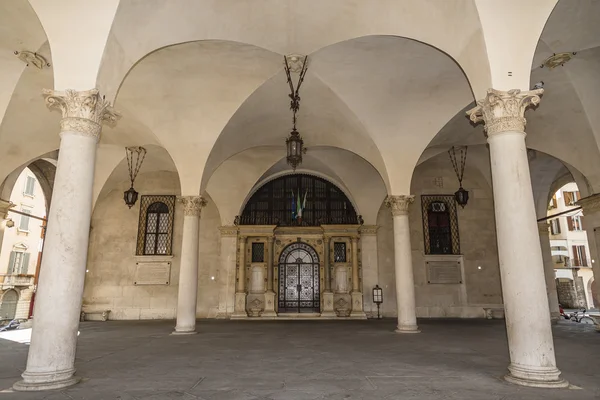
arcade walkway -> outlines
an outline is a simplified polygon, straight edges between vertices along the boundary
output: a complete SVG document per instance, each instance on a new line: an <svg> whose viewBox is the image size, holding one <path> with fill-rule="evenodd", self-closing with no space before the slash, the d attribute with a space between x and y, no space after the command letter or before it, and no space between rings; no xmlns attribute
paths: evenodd
<svg viewBox="0 0 600 400"><path fill-rule="evenodd" d="M244 399L291 399L487 399L593 399L600 395L600 335L591 326L562 324L554 327L557 360L564 377L579 388L555 390L526 388L509 384L500 379L509 362L503 321L467 320L420 320L421 335L401 335L394 333L395 321L318 321L260 322L198 321L199 335L170 337L174 321L108 322L87 322L81 324L76 365L82 383L60 392L18 393L7 390L18 378L25 365L28 346L0 339L0 399L46 399L51 400L88 399L157 399L207 400Z"/></svg>

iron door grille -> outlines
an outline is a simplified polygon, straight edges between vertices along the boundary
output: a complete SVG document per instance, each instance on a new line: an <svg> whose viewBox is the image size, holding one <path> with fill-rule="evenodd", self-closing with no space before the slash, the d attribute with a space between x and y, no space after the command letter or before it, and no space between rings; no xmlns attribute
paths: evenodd
<svg viewBox="0 0 600 400"><path fill-rule="evenodd" d="M172 244L175 203L176 196L172 195L142 195L140 202L140 210L136 251L136 255L172 255Z"/></svg>
<svg viewBox="0 0 600 400"><path fill-rule="evenodd" d="M424 248L425 254L452 254L457 255L461 254L456 202L453 195L421 195L424 239Z"/></svg>
<svg viewBox="0 0 600 400"><path fill-rule="evenodd" d="M294 312L298 313L309 312L320 312L320 296L319 273L320 267L317 254L312 247L304 243L294 243L285 248L280 257L279 268L279 289L278 312Z"/></svg>

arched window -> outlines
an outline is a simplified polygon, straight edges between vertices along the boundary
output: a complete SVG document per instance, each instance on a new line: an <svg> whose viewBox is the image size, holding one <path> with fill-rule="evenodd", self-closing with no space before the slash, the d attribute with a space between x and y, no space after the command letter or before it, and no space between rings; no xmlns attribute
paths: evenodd
<svg viewBox="0 0 600 400"><path fill-rule="evenodd" d="M321 178L305 174L291 174L280 177L268 182L257 190L248 201L238 221L240 225L267 225L290 226L319 226L325 224L359 224L361 220L349 199L342 190L333 184Z"/></svg>
<svg viewBox="0 0 600 400"><path fill-rule="evenodd" d="M455 254L460 254L460 248L456 204L453 196L438 195L440 196L424 195L422 197L423 225L424 233L425 253L434 255Z"/></svg>
<svg viewBox="0 0 600 400"><path fill-rule="evenodd" d="M138 236L137 255L171 255L172 251L172 238L175 196L142 196L140 208L140 218L138 232Z"/></svg>

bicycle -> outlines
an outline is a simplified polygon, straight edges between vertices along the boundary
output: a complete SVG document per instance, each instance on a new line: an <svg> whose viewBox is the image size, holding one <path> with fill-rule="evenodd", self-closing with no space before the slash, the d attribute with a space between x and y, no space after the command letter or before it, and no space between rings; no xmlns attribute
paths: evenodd
<svg viewBox="0 0 600 400"><path fill-rule="evenodd" d="M593 319L585 312L588 311L584 308L582 309L574 312L569 315L567 319L571 320L575 322L580 323L594 325L595 323Z"/></svg>

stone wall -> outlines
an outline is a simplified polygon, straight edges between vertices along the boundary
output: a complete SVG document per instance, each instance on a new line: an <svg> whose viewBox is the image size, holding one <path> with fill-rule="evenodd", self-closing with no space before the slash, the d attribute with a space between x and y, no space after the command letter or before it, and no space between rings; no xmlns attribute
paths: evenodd
<svg viewBox="0 0 600 400"><path fill-rule="evenodd" d="M463 266L462 284L428 284L424 250L423 226L421 210L421 194L453 194L459 186L454 173L448 166L449 161L445 153L424 163L417 168L413 177L411 194L415 195L415 201L410 209L410 221L412 254L415 282L415 292L418 317L485 317L484 308L501 308L502 298L495 230L495 219L491 187L478 170L467 168L463 185L470 193L469 203L464 209L458 208L458 220ZM379 283L384 289L383 315L389 317L396 315L396 305L392 217L390 211L382 205L378 217L378 251Z"/></svg>
<svg viewBox="0 0 600 400"><path fill-rule="evenodd" d="M176 313L182 233L183 210L180 204L176 203L173 232L173 257L158 257L171 262L170 280L168 285L134 285L136 263L147 258L135 255L140 200L131 210L122 202L123 191L129 187L128 182L123 182L98 200L93 212L86 279L83 300L84 307L91 309L111 309L110 319L168 319L175 318ZM218 299L217 277L219 264L218 253L220 236L218 229L220 222L218 211L211 199L207 197L208 205L203 209L200 225L200 236L198 308L197 313L198 317L213 317L217 315ZM149 174L140 174L136 180L136 189L143 195L153 195L157 194L180 195L178 174L162 171Z"/></svg>
<svg viewBox="0 0 600 400"><path fill-rule="evenodd" d="M565 308L577 308L576 293L574 289L573 281L569 279L556 279L556 284L559 304L560 304Z"/></svg>

